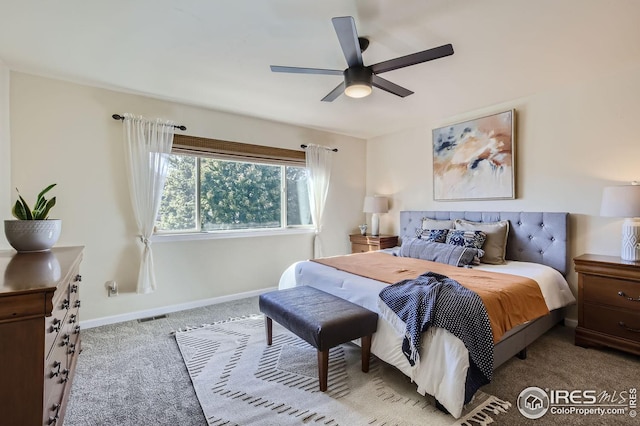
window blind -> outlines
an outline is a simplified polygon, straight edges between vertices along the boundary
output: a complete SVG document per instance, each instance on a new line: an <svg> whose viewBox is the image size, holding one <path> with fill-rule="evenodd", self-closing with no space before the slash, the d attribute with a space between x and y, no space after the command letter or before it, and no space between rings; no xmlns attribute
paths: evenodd
<svg viewBox="0 0 640 426"><path fill-rule="evenodd" d="M176 154L193 155L227 160L246 161L273 164L279 164L301 166L305 166L306 156L304 151L250 144L192 136L175 134L173 144L172 153Z"/></svg>

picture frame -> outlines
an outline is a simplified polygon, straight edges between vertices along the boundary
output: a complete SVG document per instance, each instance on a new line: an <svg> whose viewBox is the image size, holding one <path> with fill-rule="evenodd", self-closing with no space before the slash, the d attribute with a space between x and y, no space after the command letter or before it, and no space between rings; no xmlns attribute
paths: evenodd
<svg viewBox="0 0 640 426"><path fill-rule="evenodd" d="M433 154L433 196L435 201L454 201L515 199L515 109L508 110L436 128L432 132Z"/></svg>

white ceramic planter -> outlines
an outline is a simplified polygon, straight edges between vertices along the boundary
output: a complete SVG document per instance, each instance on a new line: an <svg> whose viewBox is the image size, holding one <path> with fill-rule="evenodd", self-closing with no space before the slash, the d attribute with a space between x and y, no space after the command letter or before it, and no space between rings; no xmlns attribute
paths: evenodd
<svg viewBox="0 0 640 426"><path fill-rule="evenodd" d="M5 220L4 224L5 228L5 235L10 245L19 252L36 252L50 250L55 244L60 236L61 228L61 220L57 219L50 219L46 220Z"/></svg>

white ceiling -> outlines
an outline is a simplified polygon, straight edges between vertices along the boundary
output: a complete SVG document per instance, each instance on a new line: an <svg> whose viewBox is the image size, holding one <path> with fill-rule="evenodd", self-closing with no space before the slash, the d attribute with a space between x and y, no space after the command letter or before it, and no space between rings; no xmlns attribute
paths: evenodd
<svg viewBox="0 0 640 426"><path fill-rule="evenodd" d="M640 64L640 1L634 0L373 0L61 0L0 0L0 60L10 69L114 89L128 91L205 107L367 138L421 125L426 116L437 119L496 104L573 82L587 80ZM354 16L359 35L369 37L371 44L363 55L365 66L452 42L455 55L386 73L383 77L416 93L403 99L374 88L373 95L359 100L341 96L331 104L319 100L341 82L340 76L271 73L269 65L343 69L347 66L331 22L333 16Z"/></svg>

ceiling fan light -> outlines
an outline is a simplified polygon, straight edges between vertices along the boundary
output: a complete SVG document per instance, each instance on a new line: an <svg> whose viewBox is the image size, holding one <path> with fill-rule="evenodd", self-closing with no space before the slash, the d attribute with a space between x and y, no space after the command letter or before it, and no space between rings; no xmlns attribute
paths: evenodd
<svg viewBox="0 0 640 426"><path fill-rule="evenodd" d="M371 86L363 83L355 83L350 86L346 87L344 93L348 96L352 98L362 98L367 96L371 94L372 90Z"/></svg>
<svg viewBox="0 0 640 426"><path fill-rule="evenodd" d="M372 72L369 68L363 67L350 67L344 71L345 85L344 94L352 98L362 98L368 96L372 91Z"/></svg>

